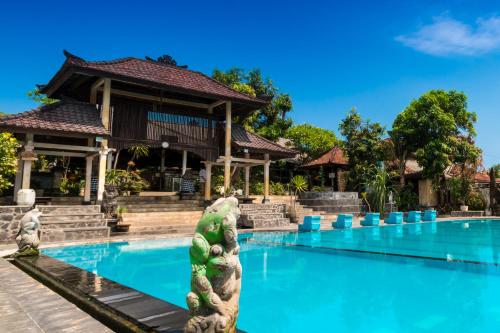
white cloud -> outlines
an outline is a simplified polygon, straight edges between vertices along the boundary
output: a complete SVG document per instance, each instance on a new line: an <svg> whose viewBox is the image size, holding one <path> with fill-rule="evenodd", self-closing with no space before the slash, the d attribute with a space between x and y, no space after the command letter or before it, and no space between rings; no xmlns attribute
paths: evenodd
<svg viewBox="0 0 500 333"><path fill-rule="evenodd" d="M469 25L454 19L447 17L438 17L433 20L433 23L423 26L417 31L413 33L396 37L396 40L407 46L424 53L440 56L455 55L464 55L469 56L483 54L500 49L500 16L494 16L486 19L482 18L477 19L474 25Z"/></svg>

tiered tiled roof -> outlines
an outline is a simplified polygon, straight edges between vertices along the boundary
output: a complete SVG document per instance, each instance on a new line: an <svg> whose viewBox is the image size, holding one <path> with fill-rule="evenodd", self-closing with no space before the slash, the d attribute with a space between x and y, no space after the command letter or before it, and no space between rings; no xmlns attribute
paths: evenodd
<svg viewBox="0 0 500 333"><path fill-rule="evenodd" d="M104 127L100 118L100 114L95 105L73 101L60 101L55 103L22 113L0 118L0 129L5 129L13 132L29 130L36 133L37 131L46 132L57 132L74 133L88 135L100 135L105 136L110 134Z"/></svg>
<svg viewBox="0 0 500 333"><path fill-rule="evenodd" d="M236 101L244 103L249 103L258 106L266 105L267 101L238 92L202 73L184 68L131 57L123 58L110 61L87 61L79 57L73 55L66 51L65 52L67 59L60 70L42 90L45 94L53 84L68 71L73 70L80 72L86 72L90 74L106 77L139 80L163 86L180 92L196 94L217 99Z"/></svg>
<svg viewBox="0 0 500 333"><path fill-rule="evenodd" d="M232 135L232 141L233 145L241 149L249 149L250 152L267 153L271 155L283 157L291 157L296 156L297 152L279 145L256 134L248 131L241 126L233 125L231 133Z"/></svg>
<svg viewBox="0 0 500 333"><path fill-rule="evenodd" d="M323 155L316 159L302 166L305 167L313 167L325 165L348 165L348 160L344 153L342 149L338 147L335 147Z"/></svg>

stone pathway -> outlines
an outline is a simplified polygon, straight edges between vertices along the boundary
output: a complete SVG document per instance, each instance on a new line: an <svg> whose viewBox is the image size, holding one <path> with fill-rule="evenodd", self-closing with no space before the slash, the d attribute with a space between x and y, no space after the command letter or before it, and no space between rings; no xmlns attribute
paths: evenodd
<svg viewBox="0 0 500 333"><path fill-rule="evenodd" d="M39 332L55 333L64 332L96 332L103 333L112 332L111 330L57 294L2 258L0 258L0 331L12 333Z"/></svg>

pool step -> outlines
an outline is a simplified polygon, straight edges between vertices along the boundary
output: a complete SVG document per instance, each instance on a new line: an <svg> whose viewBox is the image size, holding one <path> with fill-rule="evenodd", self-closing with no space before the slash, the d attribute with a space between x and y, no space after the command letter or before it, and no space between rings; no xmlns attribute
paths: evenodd
<svg viewBox="0 0 500 333"><path fill-rule="evenodd" d="M52 214L50 215L59 214L67 215L76 214L80 214L84 215L101 213L100 205L36 205L36 208L41 211L43 215Z"/></svg>
<svg viewBox="0 0 500 333"><path fill-rule="evenodd" d="M239 206L241 213L238 223L239 227L254 228L254 229L263 228L267 228L286 227L290 225L290 220L287 216L287 208L286 204L281 204L269 203L267 204L240 204Z"/></svg>
<svg viewBox="0 0 500 333"><path fill-rule="evenodd" d="M51 229L41 229L41 236L40 238L42 242L59 242L77 240L87 240L94 239L105 238L109 237L110 232L109 227L106 226L102 227L93 227L73 228Z"/></svg>
<svg viewBox="0 0 500 333"><path fill-rule="evenodd" d="M81 240L100 239L109 237L110 231L104 216L100 211L100 205L68 205L64 206L60 205L39 205L35 206L42 212L40 218L41 226L41 242L60 242L76 240Z"/></svg>
<svg viewBox="0 0 500 333"><path fill-rule="evenodd" d="M196 225L179 225L173 224L171 225L162 225L154 226L156 225L140 226L131 226L129 230L126 234L129 235L146 235L169 234L186 234L193 235ZM114 232L111 235L115 236L126 233Z"/></svg>

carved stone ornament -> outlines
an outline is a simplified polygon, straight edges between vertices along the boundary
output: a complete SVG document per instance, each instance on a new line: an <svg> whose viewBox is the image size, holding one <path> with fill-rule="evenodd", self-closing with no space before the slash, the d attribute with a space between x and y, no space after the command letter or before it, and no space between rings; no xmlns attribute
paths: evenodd
<svg viewBox="0 0 500 333"><path fill-rule="evenodd" d="M16 241L18 246L18 251L14 255L15 257L26 256L38 255L39 251L38 249L40 242L39 235L39 231L41 224L39 218L42 213L36 208L35 209L28 211L23 217L20 222L20 228L18 233L16 237Z"/></svg>
<svg viewBox="0 0 500 333"><path fill-rule="evenodd" d="M236 326L241 285L242 269L239 259L239 248L236 225L240 212L237 199L233 197L219 199L213 204L207 208L197 225L190 250L191 272L191 290L186 297L191 316L185 327L185 333L229 333L236 332Z"/></svg>

